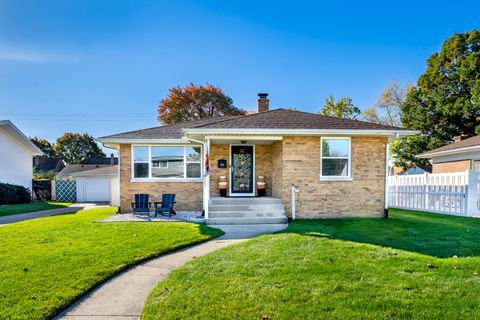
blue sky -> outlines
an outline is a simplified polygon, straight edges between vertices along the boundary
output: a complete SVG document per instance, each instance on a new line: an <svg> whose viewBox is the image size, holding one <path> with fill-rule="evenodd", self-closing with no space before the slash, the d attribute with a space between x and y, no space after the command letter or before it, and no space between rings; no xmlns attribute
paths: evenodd
<svg viewBox="0 0 480 320"><path fill-rule="evenodd" d="M314 113L321 108L324 98L332 93L335 97L348 96L361 108L371 106L391 79L414 83L425 68L426 59L435 51L439 50L443 40L454 32L464 32L478 27L479 2L448 1L383 1L379 2L317 1L130 1L48 0L42 1L0 0L0 119L10 119L27 134L40 136L52 141L65 132L88 132L96 137L109 134L157 125L156 110L158 103L172 86L208 82L221 87L234 101L235 106L254 110L257 92L269 92L272 107L294 107Z"/></svg>

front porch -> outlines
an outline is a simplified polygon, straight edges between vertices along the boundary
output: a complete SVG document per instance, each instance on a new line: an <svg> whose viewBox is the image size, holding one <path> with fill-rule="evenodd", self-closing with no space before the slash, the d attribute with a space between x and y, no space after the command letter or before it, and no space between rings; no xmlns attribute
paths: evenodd
<svg viewBox="0 0 480 320"><path fill-rule="evenodd" d="M288 222L279 190L281 182L281 143L282 137L276 136L221 136L210 136L205 139L208 147L206 148L207 156L210 161L210 171L204 183L204 199L205 221L209 224L279 224ZM226 196L221 198L221 188ZM265 197L259 197L263 191Z"/></svg>
<svg viewBox="0 0 480 320"><path fill-rule="evenodd" d="M245 139L234 137L227 139L227 137L208 139L210 144L209 153L210 165L209 186L210 197L220 196L219 182L221 177L225 177L227 181L227 196L234 197L254 197L258 195L257 184L259 181L259 176L263 177L263 181L266 187L266 195L280 197L278 190L280 183L280 176L282 164L280 155L281 137L250 137Z"/></svg>

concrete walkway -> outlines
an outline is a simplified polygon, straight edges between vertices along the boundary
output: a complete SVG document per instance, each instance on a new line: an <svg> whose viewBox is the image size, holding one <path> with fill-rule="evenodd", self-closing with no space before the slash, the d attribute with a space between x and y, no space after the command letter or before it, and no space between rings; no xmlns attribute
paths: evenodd
<svg viewBox="0 0 480 320"><path fill-rule="evenodd" d="M96 207L109 206L107 205L92 203L75 203L68 207L47 210L17 214L0 217L0 226L3 225L22 221L27 220L39 218L49 216L76 212L84 209L88 209Z"/></svg>
<svg viewBox="0 0 480 320"><path fill-rule="evenodd" d="M288 225L232 225L226 226L218 225L214 226L221 229L226 233L222 237L197 245L192 246L175 252L158 257L131 268L113 278L100 286L64 312L57 319L140 319L143 306L150 292L160 280L164 279L170 272L195 258L209 253L232 244L238 243L247 239L268 233L283 230Z"/></svg>

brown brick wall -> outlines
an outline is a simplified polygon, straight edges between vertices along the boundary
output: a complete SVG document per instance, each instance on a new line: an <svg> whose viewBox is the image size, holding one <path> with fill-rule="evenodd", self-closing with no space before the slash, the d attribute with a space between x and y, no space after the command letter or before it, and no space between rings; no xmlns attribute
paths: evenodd
<svg viewBox="0 0 480 320"><path fill-rule="evenodd" d="M121 212L131 212L131 202L134 201L134 194L143 193L150 194L150 202L161 201L161 197L162 193L176 193L176 199L175 210L202 210L202 196L203 190L201 182L131 182L131 145L121 145L120 150L120 186Z"/></svg>
<svg viewBox="0 0 480 320"><path fill-rule="evenodd" d="M350 216L367 216L382 215L384 206L385 158L386 138L352 138L352 173L353 181L320 181L320 137L284 137L283 144L283 173L282 192L287 216L291 216L291 184L299 185L300 191L297 195L297 218L312 218L341 215Z"/></svg>
<svg viewBox="0 0 480 320"><path fill-rule="evenodd" d="M275 197L282 197L282 178L283 166L283 141L276 141L271 145L272 163L272 184L271 182L272 195Z"/></svg>
<svg viewBox="0 0 480 320"><path fill-rule="evenodd" d="M471 167L471 161L469 160L463 160L461 161L457 161L438 163L433 163L432 168L432 173L440 173L459 172L463 172L470 169Z"/></svg>
<svg viewBox="0 0 480 320"><path fill-rule="evenodd" d="M227 178L230 185L229 169L230 167L230 145L226 144L212 144L210 148L211 166L211 176L210 174L211 184L210 188L211 192L211 196L219 196L218 184L219 176L225 175ZM265 176L265 180L267 184L266 194L271 196L272 190L271 188L272 184L271 180L272 172L272 160L271 145L255 145L255 176L261 175ZM227 169L218 168L218 160L225 159L227 160Z"/></svg>
<svg viewBox="0 0 480 320"><path fill-rule="evenodd" d="M218 183L219 177L223 175L227 177L228 183L230 184L229 178L230 158L229 160L230 149L229 145L225 144L211 144L210 149L211 170L210 179L210 192L211 196L219 196ZM227 168L218 168L218 160L223 159L227 160Z"/></svg>
<svg viewBox="0 0 480 320"><path fill-rule="evenodd" d="M255 176L263 175L265 177L265 181L267 186L266 193L267 197L272 195L272 157L273 159L272 150L272 145L271 144L267 145L255 145Z"/></svg>
<svg viewBox="0 0 480 320"><path fill-rule="evenodd" d="M320 181L320 137L284 137L284 141L277 141L269 145L256 145L255 150L256 170L255 175L265 175L268 187L267 194L283 198L287 215L290 216L291 184L299 185L300 191L297 195L297 218L313 218L339 215L352 216L363 216L382 215L384 206L385 150L387 138L374 138L352 137L352 173L353 181ZM181 210L202 210L202 182L131 182L131 145L122 145L120 151L120 159L121 208L123 212L129 212L134 193L146 193L150 194L152 201L159 201L162 193L172 192L177 194L177 200L176 209ZM229 169L219 169L216 162L220 159L226 159L228 168L230 164L230 146L211 144L211 196L219 195L217 184L219 175L224 175L228 177Z"/></svg>

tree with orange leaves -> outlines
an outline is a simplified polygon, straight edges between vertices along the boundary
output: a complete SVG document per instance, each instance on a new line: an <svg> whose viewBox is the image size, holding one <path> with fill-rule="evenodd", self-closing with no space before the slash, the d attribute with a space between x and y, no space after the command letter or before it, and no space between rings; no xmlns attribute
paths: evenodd
<svg viewBox="0 0 480 320"><path fill-rule="evenodd" d="M161 100L158 110L158 119L163 125L211 117L216 117L228 115L240 115L245 113L245 111L234 106L231 98L226 95L220 88L207 83L206 85L196 85L192 83L183 88L178 86L170 89L167 97Z"/></svg>

